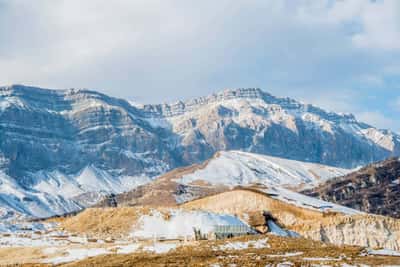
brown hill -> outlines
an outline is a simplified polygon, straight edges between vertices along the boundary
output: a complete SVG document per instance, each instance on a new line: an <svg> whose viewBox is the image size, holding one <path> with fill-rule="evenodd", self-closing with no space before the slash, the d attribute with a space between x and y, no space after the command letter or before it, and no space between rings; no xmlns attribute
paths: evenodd
<svg viewBox="0 0 400 267"><path fill-rule="evenodd" d="M263 188L237 188L220 193L190 201L176 207L185 210L202 210L217 213L235 215L257 228L260 224L258 215L268 213L277 224L284 229L295 231L303 237L339 245L353 245L378 248L383 247L400 251L400 220L382 216L364 214L352 215L346 215L302 206L298 206L293 203L275 199L267 193L263 192ZM126 236L132 229L141 215L148 214L152 208L168 215L170 208L159 208L136 207L104 208L88 209L76 216L64 219L61 224L64 229L71 232L102 238L109 237L118 238Z"/></svg>
<svg viewBox="0 0 400 267"><path fill-rule="evenodd" d="M178 205L178 198L181 197L189 200L199 198L228 190L228 187L211 185L205 182L199 181L190 185L184 185L175 181L186 174L195 172L197 170L204 168L212 158L202 163L175 169L161 176L152 182L138 187L130 191L120 194L107 196L93 207L141 206L162 207L172 207ZM218 152L213 156L218 158Z"/></svg>
<svg viewBox="0 0 400 267"><path fill-rule="evenodd" d="M294 231L307 238L339 245L353 245L369 247L383 247L396 250L400 250L400 220L387 217L367 214L347 215L297 206L290 203L274 199L270 196L254 188L250 189L240 188L188 202L181 205L182 208L195 210L199 209L219 213L224 213L233 214L247 221L246 217L255 212L267 211L276 221L282 227Z"/></svg>
<svg viewBox="0 0 400 267"><path fill-rule="evenodd" d="M317 187L312 189L303 191L304 194L314 197L317 197L327 201L336 203L366 212L398 218L400 218L400 162L398 158L392 158L384 161L369 165L359 170L344 176L332 179Z"/></svg>

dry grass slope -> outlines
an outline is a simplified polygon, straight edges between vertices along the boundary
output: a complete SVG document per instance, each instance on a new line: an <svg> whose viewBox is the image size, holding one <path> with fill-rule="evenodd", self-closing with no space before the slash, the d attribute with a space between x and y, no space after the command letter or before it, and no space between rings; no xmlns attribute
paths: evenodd
<svg viewBox="0 0 400 267"><path fill-rule="evenodd" d="M141 215L150 213L150 208L146 207L122 207L120 208L89 208L75 216L65 218L61 220L61 227L66 230L72 233L85 234L91 237L102 238L118 238L125 237L131 230L133 226Z"/></svg>
<svg viewBox="0 0 400 267"><path fill-rule="evenodd" d="M256 190L240 189L237 189L206 197L182 204L180 207L186 209L200 209L220 213L234 214L240 216L246 213L267 211L271 213L278 221L284 225L291 225L298 221L319 220L328 215L315 210L301 208L272 198L265 194Z"/></svg>
<svg viewBox="0 0 400 267"><path fill-rule="evenodd" d="M336 266L343 263L354 264L367 264L371 266L388 265L400 264L400 259L395 257L366 257L360 256L362 249L358 247L344 246L339 247L305 239L301 239L285 238L268 235L268 243L272 248L251 248L240 250L215 250L212 248L222 244L227 241L202 241L190 246L181 247L173 251L166 254L157 254L143 253L127 255L110 255L100 256L73 263L62 265L66 267L91 266L109 267L114 266L137 266L141 267L154 266L209 266L217 263L221 266L227 266L230 264L236 264L236 266L265 266L268 264L276 264L288 261L294 263L294 266L311 266L317 264L322 264ZM255 239L264 238L264 236L258 237L243 237L230 240L231 242L240 241L246 241ZM289 252L302 252L301 255L288 257L270 256L271 255L282 255ZM316 260L307 260L307 258L315 258ZM317 260L319 258L325 258L326 260Z"/></svg>

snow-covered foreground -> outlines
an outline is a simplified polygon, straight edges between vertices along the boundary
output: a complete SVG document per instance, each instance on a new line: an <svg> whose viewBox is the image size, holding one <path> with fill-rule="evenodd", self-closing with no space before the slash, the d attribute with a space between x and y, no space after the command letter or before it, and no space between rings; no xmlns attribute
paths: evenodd
<svg viewBox="0 0 400 267"><path fill-rule="evenodd" d="M128 243L120 244L116 246L98 247L88 247L70 248L66 247L50 248L46 248L41 251L48 257L41 262L48 263L57 264L71 262L81 260L90 257L107 254L129 254L137 252L147 252L160 254L162 253L166 253L176 248L180 244L174 243L158 243L160 242L146 245L141 243Z"/></svg>
<svg viewBox="0 0 400 267"><path fill-rule="evenodd" d="M48 263L57 264L81 260L86 258L104 254L128 254L136 252L166 253L181 244L175 243L145 242L134 241L130 238L123 240L116 240L110 243L106 240L86 238L86 235L78 235L59 230L56 223L38 223L32 222L8 223L0 222L0 250L6 248L40 248L43 258L42 263Z"/></svg>
<svg viewBox="0 0 400 267"><path fill-rule="evenodd" d="M219 155L211 159L205 167L194 172L183 176L179 181L184 184L189 184L195 181L202 180L214 184L220 184L234 186L238 185L259 184L287 186L302 186L303 188L312 187L331 178L344 175L350 172L351 170L332 167L319 164L309 163L268 156L238 151L221 151Z"/></svg>
<svg viewBox="0 0 400 267"><path fill-rule="evenodd" d="M340 262L347 259L339 254L334 257L322 256L309 256L310 251L295 250L297 245L303 246L295 242L304 242L304 239L292 239L295 246L288 250L276 250L276 246L281 244L282 239L277 239L277 235L284 239L291 236L288 232L272 222L268 223L272 234L261 236L255 235L232 240L200 241L202 242L187 240L183 241L173 240L163 240L163 238L176 238L188 234L192 234L193 230L190 226L194 224L204 231L212 229L212 225L245 225L242 221L231 215L221 215L200 211L189 211L175 210L168 214L157 212L141 217L138 224L132 233L132 238L111 241L87 238L84 234L80 236L63 231L58 231L56 223L31 223L27 222L13 225L7 225L1 224L0 237L0 256L2 249L8 249L13 248L18 249L35 247L35 251L31 262L57 264L73 262L101 255L120 255L136 253L143 255L150 253L162 254L170 252L182 246L191 246L193 250L200 248L215 252L224 251L224 257L246 250L253 250L248 255L258 255L258 250L262 250L261 256L266 254L269 259L289 260L294 258L313 263L328 262ZM360 253L359 257L368 257L368 255L389 256L400 256L398 252L387 250L376 250L368 249ZM12 257L13 263L18 263L18 259ZM137 237L148 238L143 240L136 239ZM158 239L151 233L157 233ZM0 259L0 264L4 263L4 259Z"/></svg>
<svg viewBox="0 0 400 267"><path fill-rule="evenodd" d="M58 253L62 253L65 255L56 257L43 260L43 263L50 263L57 264L75 261L84 259L88 257L91 257L110 253L107 249L103 248L81 248L77 249L68 249L64 251L58 250L44 250L45 254L47 252L51 252L50 254Z"/></svg>
<svg viewBox="0 0 400 267"><path fill-rule="evenodd" d="M88 238L84 235L71 234L65 231L61 231L56 223L19 222L0 222L0 248L29 247L40 248L44 259L40 262L47 263L58 264L80 260L90 257L106 254L128 254L137 252L162 253L166 253L178 246L182 245L182 242L176 241L161 242L155 240L170 239L175 239L184 237L191 241L194 237L193 226L199 229L204 233L211 231L215 225L235 225L248 226L237 217L230 215L221 215L213 213L201 211L191 211L175 210L171 209L167 215L154 210L150 215L145 215L141 216L136 224L132 223L133 232L124 239L116 240L111 243L107 240ZM253 244L256 246L262 246L260 242Z"/></svg>
<svg viewBox="0 0 400 267"><path fill-rule="evenodd" d="M225 242L227 243L216 247L213 247L214 250L224 250L222 251L229 250L241 250L251 248L257 248L255 249L264 248L270 248L270 245L268 245L268 238L263 238L265 239L254 240L243 242L235 241L237 242Z"/></svg>
<svg viewBox="0 0 400 267"><path fill-rule="evenodd" d="M70 238L74 238L71 236L67 237L66 233L57 229L55 224L51 223L46 223L18 222L14 223L8 222L0 222L0 247L24 247L28 246L31 247L54 246L61 246L66 245L71 242ZM60 238L61 236L66 236L65 238Z"/></svg>

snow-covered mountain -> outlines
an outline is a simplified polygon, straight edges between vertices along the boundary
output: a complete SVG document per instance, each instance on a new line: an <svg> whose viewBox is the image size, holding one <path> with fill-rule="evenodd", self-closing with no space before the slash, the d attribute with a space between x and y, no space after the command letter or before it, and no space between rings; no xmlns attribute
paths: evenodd
<svg viewBox="0 0 400 267"><path fill-rule="evenodd" d="M399 155L400 136L386 130L380 130L359 122L351 115L336 114L286 98L277 98L258 89L244 89L226 90L210 96L173 104L145 105L134 104L93 91L76 89L62 90L51 90L19 85L0 87L0 167L1 175L0 190L1 206L31 215L59 213L73 210L98 198L98 194L118 193L129 190L169 170L204 161L219 151L238 150L285 158L348 168L383 159L391 155ZM288 176L296 170L288 167ZM306 183L310 177L306 178L297 178ZM243 181L254 178L242 177ZM284 179L278 175L274 179ZM268 164L261 160L261 164Z"/></svg>
<svg viewBox="0 0 400 267"><path fill-rule="evenodd" d="M285 187L314 187L331 178L341 176L350 172L350 170L312 163L308 163L269 156L262 155L237 151L224 151L217 154L202 167L191 173L184 174L179 180L180 183L186 184L190 184L196 181L203 181L212 184L219 184L231 186L255 184L273 185L277 185Z"/></svg>
<svg viewBox="0 0 400 267"><path fill-rule="evenodd" d="M34 217L47 217L72 212L97 203L104 195L121 193L151 181L150 177L144 176L139 176L135 177L127 176L112 176L107 172L96 168L92 166L88 166L76 175L70 175L56 171L49 172L41 171L29 176L36 181L31 188L28 188L19 181L0 171L0 219L1 214L14 217L10 215L22 215Z"/></svg>
<svg viewBox="0 0 400 267"><path fill-rule="evenodd" d="M304 104L289 98L277 98L258 89L248 89L226 90L210 96L173 104L147 105L140 107L145 113L149 123L154 127L166 128L181 138L180 144L183 148L183 158L188 161L194 161L210 157L215 151L224 150L241 150L303 161L313 162L342 167L355 167L379 160L400 153L400 136L387 130L380 130L359 121L351 114L339 114L325 111L312 105Z"/></svg>
<svg viewBox="0 0 400 267"><path fill-rule="evenodd" d="M279 190L286 193L285 189L297 189L312 188L334 177L348 174L352 170L333 167L314 163L308 163L257 154L238 151L223 151L217 153L210 159L200 164L196 164L188 167L179 168L158 177L158 179L127 192L113 196L111 202L109 197L100 202L98 206L119 205L140 205L163 206L171 206L199 198L225 191L238 186L257 186L266 187L273 191ZM292 195L301 195L293 192L292 191Z"/></svg>

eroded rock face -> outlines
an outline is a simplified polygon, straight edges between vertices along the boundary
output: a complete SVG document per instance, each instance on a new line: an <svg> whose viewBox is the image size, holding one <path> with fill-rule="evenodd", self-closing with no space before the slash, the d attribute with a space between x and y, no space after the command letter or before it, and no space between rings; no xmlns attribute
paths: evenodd
<svg viewBox="0 0 400 267"><path fill-rule="evenodd" d="M96 92L85 90L74 90L56 91L20 86L0 88L0 150L6 164L2 164L13 177L26 177L26 173L30 173L42 170L51 170L56 169L69 173L74 173L89 165L93 165L99 168L107 170L121 170L124 174L133 175L145 173L151 175L156 175L177 164L173 152L168 149L163 142L163 133L159 130L153 128L145 121L141 119L140 112L125 101L108 97Z"/></svg>
<svg viewBox="0 0 400 267"><path fill-rule="evenodd" d="M385 161L370 165L357 171L342 177L335 178L316 188L304 191L305 194L323 199L327 201L333 202L366 212L400 218L400 162L398 158L393 158Z"/></svg>
<svg viewBox="0 0 400 267"><path fill-rule="evenodd" d="M351 216L335 217L315 222L311 225L305 225L301 227L294 228L304 237L339 245L347 244L374 248L385 248L400 251L400 221L386 217L378 216L356 215L358 216Z"/></svg>
<svg viewBox="0 0 400 267"><path fill-rule="evenodd" d="M303 104L291 99L275 97L258 89L248 89L227 90L211 96L173 104L151 105L145 105L140 108L153 126L169 129L181 138L182 155L184 160L192 162L209 158L217 150L242 150L303 161L307 161L342 167L354 167L385 158L394 154L399 154L400 140L399 136L388 131L378 130L366 124L358 122L352 115L327 112L311 105Z"/></svg>
<svg viewBox="0 0 400 267"><path fill-rule="evenodd" d="M234 149L337 166L350 167L382 159L390 155L399 153L399 137L393 133L378 130L365 124L357 122L352 115L341 115L324 111L311 105L305 105L290 99L277 98L258 89L246 89L228 90L211 96L173 104L134 106L125 101L87 90L49 90L16 85L0 88L0 165L10 176L22 178L28 172L57 169L69 173L74 173L89 165L106 170L118 171L129 175L146 174L153 176L174 168L202 161L211 157L216 151Z"/></svg>
<svg viewBox="0 0 400 267"><path fill-rule="evenodd" d="M183 204L180 208L189 209L200 209L218 213L235 214L252 225L251 216L257 212L262 213L268 212L282 228L293 231L306 238L330 243L338 245L352 245L376 248L386 248L400 251L400 220L392 218L375 215L360 214L354 215L344 215L340 213L324 212L301 207L274 199L267 195L251 190L234 190L196 200Z"/></svg>

